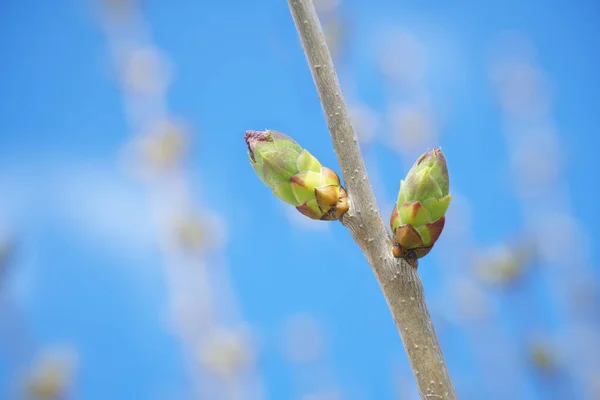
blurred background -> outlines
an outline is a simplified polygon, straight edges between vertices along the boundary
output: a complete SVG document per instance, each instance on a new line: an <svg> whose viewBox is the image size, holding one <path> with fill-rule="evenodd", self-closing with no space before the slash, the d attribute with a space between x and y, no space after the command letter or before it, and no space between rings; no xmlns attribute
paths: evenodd
<svg viewBox="0 0 600 400"><path fill-rule="evenodd" d="M285 1L265 1L4 0L0 7L0 399L298 399L309 400L419 399L412 374L389 312L366 261L342 224L311 221L274 197L250 169L243 137L246 129L277 129L295 138L324 164L340 173L313 83ZM600 234L598 198L600 95L597 73L600 69L600 5L592 1L465 2L316 0L382 214L389 215L402 179L418 155L432 146L442 146L449 163L453 198L443 236L419 267L431 313L460 399L600 399L600 293L597 245Z"/></svg>

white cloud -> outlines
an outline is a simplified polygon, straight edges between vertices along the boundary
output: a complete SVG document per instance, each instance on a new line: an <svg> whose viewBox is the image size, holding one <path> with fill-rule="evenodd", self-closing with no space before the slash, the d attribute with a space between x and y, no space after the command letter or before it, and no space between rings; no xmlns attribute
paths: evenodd
<svg viewBox="0 0 600 400"><path fill-rule="evenodd" d="M51 207L48 211L55 216L59 223L65 223L68 230L79 236L88 238L101 246L114 251L137 251L147 249L154 241L155 224L151 207L147 193L133 181L128 180L123 173L108 166L83 164L71 166L58 172L52 179Z"/></svg>
<svg viewBox="0 0 600 400"><path fill-rule="evenodd" d="M30 158L21 162L3 166L0 175L0 231L14 232L17 236L22 235L35 234L34 229L52 226L51 232L66 230L66 234L90 239L100 246L113 250L132 250L147 246L153 241L154 223L148 196L144 188L135 181L128 179L124 173L110 163L93 163L83 160L71 160L66 162L62 158L58 163L56 158L34 161Z"/></svg>

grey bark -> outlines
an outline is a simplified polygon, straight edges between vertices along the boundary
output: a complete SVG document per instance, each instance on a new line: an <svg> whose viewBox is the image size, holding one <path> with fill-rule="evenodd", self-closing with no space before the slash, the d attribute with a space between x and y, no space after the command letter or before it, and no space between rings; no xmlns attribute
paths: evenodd
<svg viewBox="0 0 600 400"><path fill-rule="evenodd" d="M312 0L288 0L289 7L299 34L318 93L348 193L350 208L341 221L349 230L370 264L385 297L406 352L422 399L457 399L426 305L422 284L416 268L403 259L395 259L392 254L392 242L378 209L376 201L366 170L330 54Z"/></svg>

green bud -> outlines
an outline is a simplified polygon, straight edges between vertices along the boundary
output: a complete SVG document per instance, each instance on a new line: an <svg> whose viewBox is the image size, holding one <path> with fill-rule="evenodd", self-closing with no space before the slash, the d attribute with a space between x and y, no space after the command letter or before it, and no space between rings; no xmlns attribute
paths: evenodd
<svg viewBox="0 0 600 400"><path fill-rule="evenodd" d="M390 219L390 223L395 244L394 255L398 257L409 258L420 258L428 254L442 232L445 221L445 215L451 199L449 192L449 179L446 161L444 156L440 149L433 149L420 156L406 176L405 180L401 181L399 194Z"/></svg>
<svg viewBox="0 0 600 400"><path fill-rule="evenodd" d="M303 214L313 219L320 220L338 220L348 209L347 195L345 190L340 184L340 179L335 172L321 165L318 160L289 137L277 131L269 130L265 131L246 131L245 139L251 164L260 179L272 190L275 195L285 202L294 206Z"/></svg>

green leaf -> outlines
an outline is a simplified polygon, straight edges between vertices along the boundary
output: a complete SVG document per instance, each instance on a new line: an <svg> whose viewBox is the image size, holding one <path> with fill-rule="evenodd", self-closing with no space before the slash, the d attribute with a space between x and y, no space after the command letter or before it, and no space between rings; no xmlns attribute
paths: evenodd
<svg viewBox="0 0 600 400"><path fill-rule="evenodd" d="M438 183L430 176L430 168L425 168L415 174L409 174L405 183L406 185L406 201L423 201L429 198L441 198L443 195Z"/></svg>
<svg viewBox="0 0 600 400"><path fill-rule="evenodd" d="M299 172L307 171L320 172L321 165L317 159L313 156L307 150L303 150L300 154L297 160L297 168Z"/></svg>
<svg viewBox="0 0 600 400"><path fill-rule="evenodd" d="M399 208L399 216L403 224L409 224L416 227L427 224L427 223L431 222L431 218L428 212L422 204L418 201L405 203L402 207Z"/></svg>
<svg viewBox="0 0 600 400"><path fill-rule="evenodd" d="M296 197L293 192L291 186L290 182L281 182L273 189L273 193L279 198L289 204L296 206L300 204L296 199Z"/></svg>
<svg viewBox="0 0 600 400"><path fill-rule="evenodd" d="M400 207L406 202L406 189L402 187L404 187L404 182L402 179L400 182L400 189L398 195L397 202L397 206Z"/></svg>
<svg viewBox="0 0 600 400"><path fill-rule="evenodd" d="M417 226L415 228L420 235L422 239L422 245L424 246L428 246L431 239L431 236L429 230L426 226Z"/></svg>
<svg viewBox="0 0 600 400"><path fill-rule="evenodd" d="M301 172L297 174L290 178L290 182L291 188L299 204L303 203L310 200L315 199L315 188L319 187L321 183L321 177L319 173L311 171L307 171L305 172Z"/></svg>
<svg viewBox="0 0 600 400"><path fill-rule="evenodd" d="M444 216L449 206L452 195L448 195L439 199L431 198L424 201L423 204L428 211L431 217L432 221L434 221Z"/></svg>
<svg viewBox="0 0 600 400"><path fill-rule="evenodd" d="M295 141L290 137L282 133L277 131L270 130L268 131L273 139L274 145L274 149L278 149L287 148L294 149L298 154L302 151L302 147Z"/></svg>
<svg viewBox="0 0 600 400"><path fill-rule="evenodd" d="M298 157L298 153L294 149L288 148L284 148L273 151L262 153L263 174L265 183L270 187L273 188L280 183L289 181L290 177L298 172L296 166L296 161Z"/></svg>

